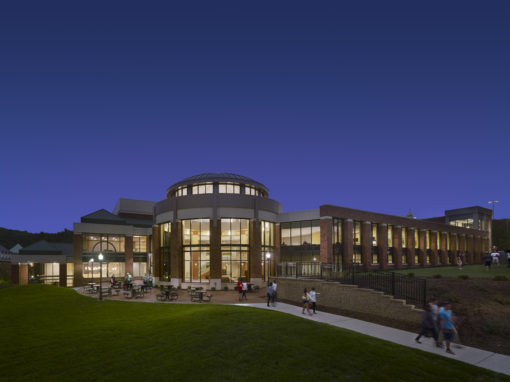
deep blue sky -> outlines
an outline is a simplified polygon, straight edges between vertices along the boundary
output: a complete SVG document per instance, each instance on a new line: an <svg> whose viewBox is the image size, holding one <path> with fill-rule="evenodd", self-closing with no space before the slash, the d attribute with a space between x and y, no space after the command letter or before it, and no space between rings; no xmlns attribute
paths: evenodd
<svg viewBox="0 0 510 382"><path fill-rule="evenodd" d="M68 2L16 2L0 5L0 126L1 136L0 185L0 226L37 232L70 228L81 216L101 208L111 210L119 197L161 201L167 187L185 177L202 172L235 172L263 182L286 211L315 208L326 203L405 216L410 208L417 217L440 216L445 209L476 205L488 207L487 200L498 199L496 218L510 217L510 5L508 1L374 2L281 2L211 1L112 3Z"/></svg>

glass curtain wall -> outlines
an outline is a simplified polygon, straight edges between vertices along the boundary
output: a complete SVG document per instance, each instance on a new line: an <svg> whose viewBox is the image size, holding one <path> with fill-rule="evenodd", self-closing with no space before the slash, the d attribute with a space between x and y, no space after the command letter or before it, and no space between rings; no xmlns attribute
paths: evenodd
<svg viewBox="0 0 510 382"><path fill-rule="evenodd" d="M338 271L342 269L343 261L343 249L342 226L342 219L334 218L333 221L333 262L336 270Z"/></svg>
<svg viewBox="0 0 510 382"><path fill-rule="evenodd" d="M372 260L372 264L378 264L379 262L378 241L378 224L374 223L372 223L371 228L372 234L371 247L372 245L371 251L372 257L371 262Z"/></svg>
<svg viewBox="0 0 510 382"><path fill-rule="evenodd" d="M275 237L275 224L271 222L265 221L261 221L261 264L262 274L263 280L268 280L269 269L270 261L274 261ZM269 253L269 259L266 257Z"/></svg>
<svg viewBox="0 0 510 382"><path fill-rule="evenodd" d="M161 280L166 281L170 281L170 247L171 227L171 223L167 222L160 225L160 272L159 276Z"/></svg>
<svg viewBox="0 0 510 382"><path fill-rule="evenodd" d="M393 227L392 225L388 225L387 238L388 247L387 256L387 263L389 264L393 264L393 254L394 250L393 245Z"/></svg>
<svg viewBox="0 0 510 382"><path fill-rule="evenodd" d="M407 229L406 227L402 227L401 233L402 251L401 263L403 264L407 264L408 245L407 244Z"/></svg>
<svg viewBox="0 0 510 382"><path fill-rule="evenodd" d="M108 251L118 253L125 253L125 237L117 235L97 234L92 234L90 235L83 235L83 251L91 253L107 252Z"/></svg>
<svg viewBox="0 0 510 382"><path fill-rule="evenodd" d="M353 224L353 264L361 264L361 222L359 221L354 221Z"/></svg>
<svg viewBox="0 0 510 382"><path fill-rule="evenodd" d="M281 226L281 244L288 246L315 245L320 245L320 220L310 220L308 221L302 221L282 223Z"/></svg>
<svg viewBox="0 0 510 382"><path fill-rule="evenodd" d="M221 219L221 242L222 268L222 282L234 282L240 279L249 280L248 268L249 246L249 219L242 219L230 218L228 219Z"/></svg>
<svg viewBox="0 0 510 382"><path fill-rule="evenodd" d="M183 261L184 267L183 282L208 282L210 275L210 219L190 219L182 221L183 227L182 231L183 239Z"/></svg>

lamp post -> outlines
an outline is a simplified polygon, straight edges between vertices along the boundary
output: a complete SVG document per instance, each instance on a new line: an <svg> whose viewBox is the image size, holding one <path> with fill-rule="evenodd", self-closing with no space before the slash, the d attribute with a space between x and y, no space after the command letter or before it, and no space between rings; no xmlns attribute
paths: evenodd
<svg viewBox="0 0 510 382"><path fill-rule="evenodd" d="M100 265L100 276L99 293L99 300L101 301L103 300L102 295L102 264L103 258L104 258L102 253L99 253L98 258Z"/></svg>
<svg viewBox="0 0 510 382"><path fill-rule="evenodd" d="M268 264L267 280L268 282L270 278L271 264L271 255L268 251L266 254L266 259L268 263Z"/></svg>
<svg viewBox="0 0 510 382"><path fill-rule="evenodd" d="M494 216L495 204L499 202L498 200L491 200L487 202L492 205L492 209L491 226L491 247L494 247L494 229L493 224ZM480 227L479 228L480 230ZM492 248L491 249L492 251Z"/></svg>
<svg viewBox="0 0 510 382"><path fill-rule="evenodd" d="M91 281L93 284L94 280L94 273L93 266L94 260L92 257L89 261L89 266L91 269L91 276L92 274L91 278L93 279Z"/></svg>

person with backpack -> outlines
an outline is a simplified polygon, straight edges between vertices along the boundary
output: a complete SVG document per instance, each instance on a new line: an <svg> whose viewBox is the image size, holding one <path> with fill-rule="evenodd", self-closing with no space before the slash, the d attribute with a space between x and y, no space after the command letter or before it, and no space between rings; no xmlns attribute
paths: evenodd
<svg viewBox="0 0 510 382"><path fill-rule="evenodd" d="M267 286L267 292L266 290L267 300L267 306L270 307L270 303L271 301L274 305L274 290L271 282L269 282Z"/></svg>

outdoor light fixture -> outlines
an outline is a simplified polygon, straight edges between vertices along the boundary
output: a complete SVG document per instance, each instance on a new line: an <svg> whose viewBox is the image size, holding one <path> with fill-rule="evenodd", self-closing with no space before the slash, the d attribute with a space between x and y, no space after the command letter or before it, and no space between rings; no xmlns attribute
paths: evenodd
<svg viewBox="0 0 510 382"><path fill-rule="evenodd" d="M89 266L91 270L92 274L92 284L94 280L93 279L93 264L94 260L92 257L89 261Z"/></svg>
<svg viewBox="0 0 510 382"><path fill-rule="evenodd" d="M102 253L99 253L98 258L98 259L100 263L100 276L99 293L99 300L101 301L103 300L102 295L102 264L103 258L104 258Z"/></svg>

